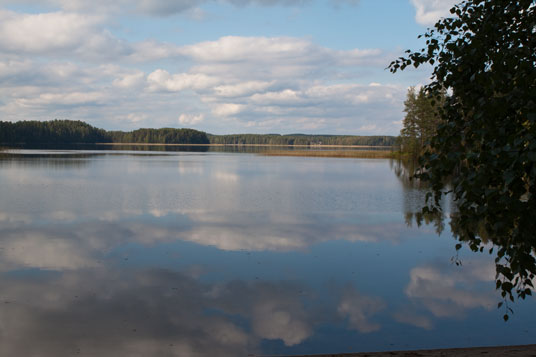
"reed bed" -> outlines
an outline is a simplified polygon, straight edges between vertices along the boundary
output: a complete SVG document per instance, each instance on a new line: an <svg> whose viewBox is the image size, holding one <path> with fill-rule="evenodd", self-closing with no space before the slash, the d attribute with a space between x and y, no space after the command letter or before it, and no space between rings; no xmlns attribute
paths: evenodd
<svg viewBox="0 0 536 357"><path fill-rule="evenodd" d="M309 157L318 157L347 158L369 158L373 159L378 158L394 158L394 152L386 150L269 150L260 153L260 155L271 156L286 156Z"/></svg>

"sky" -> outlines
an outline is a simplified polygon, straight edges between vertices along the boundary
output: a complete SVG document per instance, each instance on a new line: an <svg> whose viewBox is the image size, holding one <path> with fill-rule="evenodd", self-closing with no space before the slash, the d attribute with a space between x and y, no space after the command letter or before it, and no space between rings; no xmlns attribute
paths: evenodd
<svg viewBox="0 0 536 357"><path fill-rule="evenodd" d="M417 37L440 18L448 15L456 0L126 0L0 0L0 121L79 119L106 130L131 130L139 128L186 127L217 134L246 133L382 135L398 135L402 125L404 100L409 87L427 84L432 68L425 67L392 74L385 68L407 49L419 50L425 44Z"/></svg>

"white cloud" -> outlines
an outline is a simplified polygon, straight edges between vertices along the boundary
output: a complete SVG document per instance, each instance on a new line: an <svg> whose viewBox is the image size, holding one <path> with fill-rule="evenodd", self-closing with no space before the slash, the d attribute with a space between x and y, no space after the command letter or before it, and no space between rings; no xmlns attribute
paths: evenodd
<svg viewBox="0 0 536 357"><path fill-rule="evenodd" d="M245 106L240 104L230 103L222 103L224 104L219 104L215 106L212 110L212 113L217 116L223 117L235 115L239 113L244 110Z"/></svg>
<svg viewBox="0 0 536 357"><path fill-rule="evenodd" d="M313 75L317 76L332 72L333 68L363 65L376 65L383 69L387 60L379 49L370 49L334 50L317 45L307 39L288 37L257 37L225 36L215 41L207 41L181 47L177 52L196 61L197 65L192 68L197 71L205 73L218 72L228 72L235 77L255 73L257 78L265 78L270 81L276 78L285 79Z"/></svg>
<svg viewBox="0 0 536 357"><path fill-rule="evenodd" d="M20 52L42 52L52 50L59 50L76 47L81 39L94 25L96 19L75 14L61 13L63 12L37 14L33 15L27 14L20 14L4 10L0 10L0 37L1 45L4 50L8 50Z"/></svg>
<svg viewBox="0 0 536 357"><path fill-rule="evenodd" d="M184 46L181 51L183 54L203 62L236 62L245 61L253 59L265 62L271 62L278 59L282 59L301 54L313 45L308 41L295 38L278 38L225 36L216 41L208 41L199 43L194 45Z"/></svg>
<svg viewBox="0 0 536 357"><path fill-rule="evenodd" d="M121 76L113 80L112 84L117 87L122 88L129 88L138 87L145 82L145 73L141 71L135 71L132 73L128 73Z"/></svg>
<svg viewBox="0 0 536 357"><path fill-rule="evenodd" d="M170 14L179 13L199 5L206 1L200 0L137 0L135 3L138 11L142 13L153 15L162 16L169 16Z"/></svg>
<svg viewBox="0 0 536 357"><path fill-rule="evenodd" d="M449 11L455 4L459 2L458 0L411 0L412 3L416 10L415 18L418 23L422 25L432 25L436 22L442 17L449 17L450 13Z"/></svg>
<svg viewBox="0 0 536 357"><path fill-rule="evenodd" d="M214 94L220 97L239 97L265 91L268 88L276 82L272 81L269 82L265 81L246 81L240 83L228 85L221 85L214 88Z"/></svg>
<svg viewBox="0 0 536 357"><path fill-rule="evenodd" d="M34 15L3 11L2 15L10 20L0 26L0 47L7 48L9 58L0 58L0 76L5 84L0 93L5 98L0 107L4 120L67 118L89 120L94 124L121 125L125 130L140 126L161 127L179 122L183 125L201 125L199 129L215 133L244 132L245 128L280 133L284 127L287 132L318 131L351 134L396 134L400 128L392 122L400 121L401 104L405 93L404 89L377 83L373 85L359 84L352 80L353 72L361 66L376 66L383 70L385 63L382 52L374 49L335 50L320 46L307 39L287 37L252 37L226 36L219 39L182 46L150 40L129 43L113 36L105 29L107 18L96 15L83 15L61 11ZM156 66L152 62L173 60L183 71L171 72L163 62ZM25 39L6 36L22 23ZM41 22L47 23L45 30L38 34ZM177 112L188 116L177 118ZM49 59L44 62L37 57Z"/></svg>
<svg viewBox="0 0 536 357"><path fill-rule="evenodd" d="M204 74L198 73L194 74L184 73L176 74L172 75L168 72L162 69L158 69L148 75L147 79L149 83L149 89L155 91L161 90L173 92L176 92L188 89L199 90L203 90L214 86L220 81L216 78L213 78Z"/></svg>
<svg viewBox="0 0 536 357"><path fill-rule="evenodd" d="M44 5L69 11L101 13L105 14L134 13L149 16L165 17L179 13L190 12L197 9L202 5L207 3L216 2L215 0L116 0L112 2L104 0L94 0L90 2L83 0L21 0L17 1L11 0L0 0L0 5L3 4L7 5L11 4ZM294 7L307 6L312 4L313 0L225 0L221 2L239 7L250 6L290 6ZM334 6L346 5L355 6L361 0L327 0Z"/></svg>
<svg viewBox="0 0 536 357"><path fill-rule="evenodd" d="M359 131L368 132L373 130L376 129L376 125L374 124L368 124L370 125L365 125L359 128Z"/></svg>
<svg viewBox="0 0 536 357"><path fill-rule="evenodd" d="M43 107L56 105L63 106L74 106L93 105L101 103L105 99L105 95L100 92L76 92L72 93L43 93L33 98L26 98L18 100L18 103L23 107Z"/></svg>
<svg viewBox="0 0 536 357"><path fill-rule="evenodd" d="M181 114L178 119L178 122L183 125L195 125L201 123L204 119L204 115L202 114L195 115L193 114Z"/></svg>
<svg viewBox="0 0 536 357"><path fill-rule="evenodd" d="M4 52L18 54L36 54L52 56L56 56L60 53L78 54L89 59L114 56L120 54L126 54L127 49L123 42L115 38L107 31L101 28L105 19L99 16L74 13L58 12L31 14L22 14L5 10L0 10L0 47Z"/></svg>
<svg viewBox="0 0 536 357"><path fill-rule="evenodd" d="M264 105L299 105L301 101L302 101L297 92L291 89L287 89L277 92L271 92L260 94L255 94L250 98L253 103Z"/></svg>

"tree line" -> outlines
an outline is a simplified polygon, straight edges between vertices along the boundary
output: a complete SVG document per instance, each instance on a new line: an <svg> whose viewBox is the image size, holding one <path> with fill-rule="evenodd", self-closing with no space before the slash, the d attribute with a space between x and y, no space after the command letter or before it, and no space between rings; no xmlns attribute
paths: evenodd
<svg viewBox="0 0 536 357"><path fill-rule="evenodd" d="M131 143L186 144L215 144L238 145L343 145L390 146L395 144L396 138L392 136L352 136L330 135L313 135L295 134L291 135L263 134L212 135L198 130L183 128L179 129L173 128L150 129L144 128L128 132L120 131L108 131L94 127L82 121L64 120L54 120L50 121L22 121L13 123L0 121L0 143L5 144L63 144L86 143Z"/></svg>
<svg viewBox="0 0 536 357"><path fill-rule="evenodd" d="M143 128L129 132L117 131L113 131L107 132L111 142L118 143L149 143L172 144L209 144L209 140L206 133L192 129L183 128L179 129L171 128L151 129Z"/></svg>
<svg viewBox="0 0 536 357"><path fill-rule="evenodd" d="M52 143L94 143L105 142L109 140L105 130L99 129L81 121L61 120L53 120L51 121L21 121L13 123L0 121L0 143L7 144L11 144Z"/></svg>
<svg viewBox="0 0 536 357"><path fill-rule="evenodd" d="M7 144L63 144L86 143L152 143L175 144L208 144L209 142L207 134L203 132L192 129L177 129L173 128L151 129L140 129L129 132L117 131L107 131L103 129L96 128L82 121L64 120L54 120L50 121L22 121L13 123L0 121L0 143Z"/></svg>
<svg viewBox="0 0 536 357"><path fill-rule="evenodd" d="M396 144L396 138L392 136L356 136L334 135L316 135L294 134L289 135L269 134L235 134L231 135L209 135L210 143L215 144L240 145L248 144L253 145L304 145L308 146L315 145L347 145L370 146L391 146Z"/></svg>

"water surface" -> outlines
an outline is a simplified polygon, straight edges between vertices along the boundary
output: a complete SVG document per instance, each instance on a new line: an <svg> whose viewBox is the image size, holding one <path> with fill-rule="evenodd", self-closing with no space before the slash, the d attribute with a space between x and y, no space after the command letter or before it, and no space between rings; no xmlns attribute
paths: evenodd
<svg viewBox="0 0 536 357"><path fill-rule="evenodd" d="M255 154L201 151L182 152L66 150L14 150L0 155L0 355L41 356L87 355L116 356L235 356L288 354L308 354L534 343L536 305L532 299L512 306L515 312L508 324L502 321L503 310L495 308L500 298L495 290L493 258L486 255L461 251L462 267L451 264L455 243L447 229L438 237L433 226L407 227L405 217L420 204L423 194L395 176L390 160L283 157L268 157Z"/></svg>

